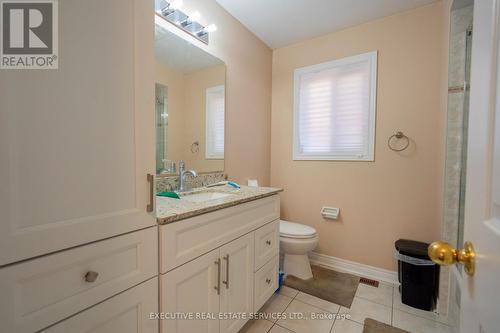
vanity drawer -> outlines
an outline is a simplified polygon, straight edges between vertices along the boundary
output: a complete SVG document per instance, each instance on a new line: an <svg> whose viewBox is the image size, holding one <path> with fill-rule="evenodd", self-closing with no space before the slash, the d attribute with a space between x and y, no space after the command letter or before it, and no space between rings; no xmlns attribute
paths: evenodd
<svg viewBox="0 0 500 333"><path fill-rule="evenodd" d="M270 260L270 259L279 254L279 220L274 221L260 228L255 231L255 270L257 270Z"/></svg>
<svg viewBox="0 0 500 333"><path fill-rule="evenodd" d="M186 219L160 226L160 273L165 273L181 265L231 241L264 225L279 218L280 212L280 200L278 194L268 197Z"/></svg>
<svg viewBox="0 0 500 333"><path fill-rule="evenodd" d="M74 314L157 275L157 226L102 241L31 260L0 269L0 321L5 332L35 332Z"/></svg>
<svg viewBox="0 0 500 333"><path fill-rule="evenodd" d="M119 333L157 333L159 329L157 320L150 319L150 313L158 313L158 278L154 278L139 285L120 294L57 324L41 332L44 333L65 333L69 332L74 333Z"/></svg>
<svg viewBox="0 0 500 333"><path fill-rule="evenodd" d="M278 271L279 261L279 256L277 255L273 258L259 270L255 273L254 280L254 311L258 311L264 304L274 293L278 288L278 279L279 275Z"/></svg>

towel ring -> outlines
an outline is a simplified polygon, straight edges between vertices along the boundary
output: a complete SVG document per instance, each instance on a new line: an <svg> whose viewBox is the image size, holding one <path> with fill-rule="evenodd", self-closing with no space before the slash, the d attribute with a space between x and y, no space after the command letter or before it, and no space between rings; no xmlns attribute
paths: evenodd
<svg viewBox="0 0 500 333"><path fill-rule="evenodd" d="M399 131L394 134L390 136L387 143L389 148L394 151L399 152L406 150L409 146L410 145L410 141L409 139L403 132ZM404 139L406 140L406 144L401 148L396 148L391 145L392 140L393 138L398 139Z"/></svg>
<svg viewBox="0 0 500 333"><path fill-rule="evenodd" d="M193 154L198 153L199 149L199 143L200 142L196 141L192 143L191 148L192 149L190 149Z"/></svg>

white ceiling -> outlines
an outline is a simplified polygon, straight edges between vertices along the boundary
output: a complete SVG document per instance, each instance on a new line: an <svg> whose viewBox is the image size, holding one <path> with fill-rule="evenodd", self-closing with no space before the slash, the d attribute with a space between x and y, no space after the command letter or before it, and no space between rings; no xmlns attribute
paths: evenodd
<svg viewBox="0 0 500 333"><path fill-rule="evenodd" d="M215 57L168 31L167 31L157 25L155 27L155 56L158 63L182 73L188 73L216 65L223 64L221 60Z"/></svg>
<svg viewBox="0 0 500 333"><path fill-rule="evenodd" d="M216 0L221 6L262 40L270 47L274 49L356 25L380 18L416 8L437 1L435 0Z"/></svg>

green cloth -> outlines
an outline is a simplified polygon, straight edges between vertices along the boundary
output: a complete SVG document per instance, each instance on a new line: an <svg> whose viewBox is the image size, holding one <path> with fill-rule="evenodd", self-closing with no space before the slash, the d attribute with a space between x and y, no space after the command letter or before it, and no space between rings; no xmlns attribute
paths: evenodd
<svg viewBox="0 0 500 333"><path fill-rule="evenodd" d="M157 196L163 197L167 197L171 198L180 199L179 195L175 192L160 192L156 194L158 195Z"/></svg>

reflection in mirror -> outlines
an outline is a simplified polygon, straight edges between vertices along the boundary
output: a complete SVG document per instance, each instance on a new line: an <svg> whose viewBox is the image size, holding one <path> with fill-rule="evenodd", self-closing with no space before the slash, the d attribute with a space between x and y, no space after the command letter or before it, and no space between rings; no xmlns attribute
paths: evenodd
<svg viewBox="0 0 500 333"><path fill-rule="evenodd" d="M155 48L156 62L156 85L155 89L156 103L155 117L156 121L156 167L158 175L169 175L177 173L179 161L185 161L187 169L192 169L198 172L210 172L223 171L224 167L225 82L225 64L217 58L160 26L156 26Z"/></svg>
<svg viewBox="0 0 500 333"><path fill-rule="evenodd" d="M167 159L167 147L166 142L168 135L167 131L168 129L168 96L167 87L157 83L155 86L155 100L156 98L155 107L156 131L156 169L158 173L175 173L175 163L173 163Z"/></svg>

